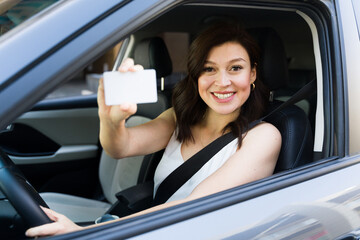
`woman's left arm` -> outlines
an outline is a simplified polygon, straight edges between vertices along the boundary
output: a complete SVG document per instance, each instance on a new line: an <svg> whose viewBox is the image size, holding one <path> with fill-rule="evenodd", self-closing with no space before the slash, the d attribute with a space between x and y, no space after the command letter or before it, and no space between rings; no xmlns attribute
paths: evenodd
<svg viewBox="0 0 360 240"><path fill-rule="evenodd" d="M277 128L268 123L261 123L249 131L244 138L240 149L224 163L224 165L198 185L187 199L188 201L244 184L267 177L272 175L278 158L281 146L281 135Z"/></svg>
<svg viewBox="0 0 360 240"><path fill-rule="evenodd" d="M234 187L270 176L272 175L277 161L281 146L281 136L279 131L272 125L268 123L262 123L249 131L244 138L240 149L224 163L224 165L200 183L187 198L165 203L126 217L125 218L131 217L155 211L176 205L199 198Z"/></svg>
<svg viewBox="0 0 360 240"><path fill-rule="evenodd" d="M281 146L281 136L279 131L272 125L268 123L261 123L249 131L244 138L240 149L237 150L224 164L224 165L200 183L189 196L184 199L168 202L129 216L127 217L131 217L155 211L176 205L199 198L250 182L272 175L277 161Z"/></svg>

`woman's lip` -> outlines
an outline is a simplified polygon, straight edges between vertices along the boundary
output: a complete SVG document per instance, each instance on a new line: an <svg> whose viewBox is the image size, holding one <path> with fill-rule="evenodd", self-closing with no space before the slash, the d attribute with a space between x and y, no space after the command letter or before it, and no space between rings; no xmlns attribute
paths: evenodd
<svg viewBox="0 0 360 240"><path fill-rule="evenodd" d="M224 91L220 92L218 91L216 92L212 92L212 95L216 102L223 103L225 103L231 101L234 97L236 93L237 92L229 91Z"/></svg>
<svg viewBox="0 0 360 240"><path fill-rule="evenodd" d="M212 93L222 94L235 93L235 91L213 91Z"/></svg>

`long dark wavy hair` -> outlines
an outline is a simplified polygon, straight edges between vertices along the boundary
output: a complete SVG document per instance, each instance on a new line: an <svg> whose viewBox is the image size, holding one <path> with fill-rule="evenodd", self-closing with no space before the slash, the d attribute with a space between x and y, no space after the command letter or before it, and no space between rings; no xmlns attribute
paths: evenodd
<svg viewBox="0 0 360 240"><path fill-rule="evenodd" d="M242 133L247 128L249 123L261 117L264 113L269 94L265 87L261 82L258 69L260 52L258 45L248 33L244 29L241 25L230 23L217 23L200 33L190 46L187 62L187 67L188 75L175 86L172 98L173 105L176 116L176 128L177 138L180 142L195 141L191 131L191 127L201 122L204 118L208 107L199 95L198 86L198 79L203 72L204 66L209 54L210 50L227 42L234 42L238 43L244 47L250 57L251 67L256 69L257 77L255 81L256 86L245 103L241 106L240 113L236 120L230 123L223 129L223 133L229 129L238 137L238 145L240 148L242 141Z"/></svg>

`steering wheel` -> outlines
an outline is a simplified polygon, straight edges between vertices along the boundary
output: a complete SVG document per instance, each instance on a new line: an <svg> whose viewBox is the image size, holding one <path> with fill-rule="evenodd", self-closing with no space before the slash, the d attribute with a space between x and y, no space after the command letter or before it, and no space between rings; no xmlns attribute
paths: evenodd
<svg viewBox="0 0 360 240"><path fill-rule="evenodd" d="M5 195L15 209L29 227L33 227L52 222L42 210L39 205L46 207L48 206L37 192L26 179L20 171L8 156L0 149L0 189Z"/></svg>

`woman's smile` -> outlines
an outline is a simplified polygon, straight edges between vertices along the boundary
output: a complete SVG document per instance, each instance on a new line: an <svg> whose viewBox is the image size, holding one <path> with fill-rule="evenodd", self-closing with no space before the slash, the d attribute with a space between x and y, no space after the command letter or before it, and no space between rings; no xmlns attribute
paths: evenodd
<svg viewBox="0 0 360 240"><path fill-rule="evenodd" d="M212 92L212 93L214 97L215 101L222 103L228 102L232 100L235 96L236 92Z"/></svg>

